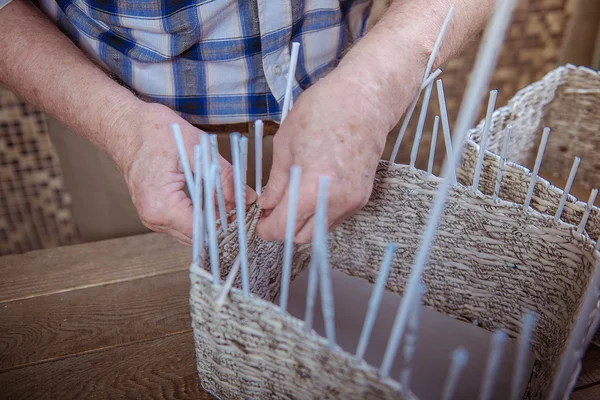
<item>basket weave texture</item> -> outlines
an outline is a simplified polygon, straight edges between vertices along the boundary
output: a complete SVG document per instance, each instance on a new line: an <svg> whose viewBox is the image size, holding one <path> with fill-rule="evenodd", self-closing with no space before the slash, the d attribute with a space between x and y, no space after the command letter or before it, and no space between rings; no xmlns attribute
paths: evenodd
<svg viewBox="0 0 600 400"><path fill-rule="evenodd" d="M532 178L530 171L514 162L527 162L542 126L553 121L549 113L561 93L570 93L564 85L579 84L590 71L565 66L553 72L543 80L519 92L509 104L494 114L489 150L498 151L506 123L511 122L515 126L509 158L513 163L506 165L499 202L491 198L497 175L499 157L492 153L486 154L479 194L463 184L471 184L479 149L477 142L482 125L470 132L459 174L459 185L451 189L445 212L423 278L427 291L424 302L427 307L460 320L477 321L483 329L504 329L513 340L519 336L521 316L528 310L536 311L539 318L531 347L536 359L525 398L543 399L548 396L573 326L580 315L583 297L600 254L594 249L600 230L599 210L594 208L584 233L577 233L577 225L586 205L570 197L561 221L555 222L552 217L563 192L542 179L538 180L530 211L524 213L522 203ZM201 267L191 266L191 304L198 370L203 387L221 399L250 398L357 398L415 398L412 393L404 393L395 379L380 379L377 368L358 361L313 332L305 332L303 322L289 315L283 315L271 301L279 294L283 249L280 242L265 242L255 235L255 226L261 211L255 205L247 214L251 296L246 299L241 295L239 278L224 304L219 308L215 301L222 287L212 287L210 275ZM387 283L387 290L403 294L440 179L413 168L380 162L372 195L368 205L329 234L331 266L347 274L375 282L387 242L393 241L399 246ZM223 278L227 275L238 252L236 228L233 224L220 238L220 259ZM295 246L292 279L309 265L311 245ZM573 145L573 152L586 160L586 147ZM536 100L554 82L554 95ZM582 127L590 127L582 118L576 117ZM589 140L592 133L579 138ZM585 177L593 183L592 173Z"/></svg>

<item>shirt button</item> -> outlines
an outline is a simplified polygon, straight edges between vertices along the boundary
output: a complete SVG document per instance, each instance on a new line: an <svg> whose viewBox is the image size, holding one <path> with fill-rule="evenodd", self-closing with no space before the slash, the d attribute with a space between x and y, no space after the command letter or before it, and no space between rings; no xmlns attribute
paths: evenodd
<svg viewBox="0 0 600 400"><path fill-rule="evenodd" d="M275 65L273 69L274 74L277 76L281 75L282 71L282 69L280 65Z"/></svg>

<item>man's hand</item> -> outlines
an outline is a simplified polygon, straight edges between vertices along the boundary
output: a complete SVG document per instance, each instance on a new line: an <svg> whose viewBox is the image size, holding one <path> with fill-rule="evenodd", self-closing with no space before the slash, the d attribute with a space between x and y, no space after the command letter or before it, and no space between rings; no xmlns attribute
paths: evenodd
<svg viewBox="0 0 600 400"><path fill-rule="evenodd" d="M480 30L491 11L494 2L487 0L440 0L425 2L418 0L394 1L383 17L368 34L351 49L334 71L307 91L299 98L274 139L274 159L270 178L259 204L267 211L257 227L257 233L265 239L284 239L288 204L289 168L295 164L302 168L296 226L295 243L307 243L312 237L319 175L330 176L328 208L328 221L330 230L366 203L370 195L377 164L384 147L386 136L404 112L420 86L426 64L439 31L451 5L455 6L454 17L434 65L434 69L458 51Z"/></svg>
<svg viewBox="0 0 600 400"><path fill-rule="evenodd" d="M262 238L269 240L283 240L287 218L289 174L291 165L299 165L302 169L301 175L295 240L298 244L310 242L315 222L315 208L317 200L319 176L326 175L330 177L328 227L334 227L347 217L365 205L369 198L377 165L385 144L385 127L379 117L380 113L375 108L378 102L373 99L374 91L352 80L331 76L314 85L301 96L274 138L273 153L273 165L266 189L258 201L267 216L258 223L257 232Z"/></svg>
<svg viewBox="0 0 600 400"><path fill-rule="evenodd" d="M115 132L109 136L118 139L118 146L110 145L108 153L118 165L125 178L133 201L144 225L155 231L168 233L183 243L191 244L193 207L191 201L184 191L186 184L182 166L170 125L174 123L179 123L192 169L194 165L194 146L200 143L200 136L204 133L188 123L164 105L143 103L123 114L120 121L114 125ZM225 202L227 211L232 210L235 206L232 166L221 156L220 164ZM256 193L247 186L246 201L249 205L256 200Z"/></svg>

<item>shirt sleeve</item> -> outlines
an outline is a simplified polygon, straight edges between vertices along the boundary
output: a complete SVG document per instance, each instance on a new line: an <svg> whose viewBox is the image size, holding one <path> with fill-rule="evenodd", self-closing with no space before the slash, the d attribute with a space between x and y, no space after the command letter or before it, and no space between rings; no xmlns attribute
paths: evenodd
<svg viewBox="0 0 600 400"><path fill-rule="evenodd" d="M0 9L1 9L11 2L13 0L0 0Z"/></svg>

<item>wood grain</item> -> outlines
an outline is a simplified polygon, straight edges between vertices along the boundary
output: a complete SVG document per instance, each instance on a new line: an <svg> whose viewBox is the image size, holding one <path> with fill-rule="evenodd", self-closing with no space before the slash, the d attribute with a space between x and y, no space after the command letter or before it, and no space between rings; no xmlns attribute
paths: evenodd
<svg viewBox="0 0 600 400"><path fill-rule="evenodd" d="M175 271L187 270L191 261L191 249L162 234L151 233L142 235L46 250L35 251L21 255L0 257L0 303L62 292L84 287L88 287L162 274Z"/></svg>
<svg viewBox="0 0 600 400"><path fill-rule="evenodd" d="M571 400L595 400L600 399L600 384L596 384L596 385L588 387L578 390L574 391L571 396Z"/></svg>
<svg viewBox="0 0 600 400"><path fill-rule="evenodd" d="M590 345L582 362L582 371L577 382L576 387L577 388L590 385L597 383L600 383L600 348L594 345Z"/></svg>
<svg viewBox="0 0 600 400"><path fill-rule="evenodd" d="M192 330L162 338L69 358L12 370L0 374L0 391L2 399L75 399L90 398L185 399L213 399L200 386L195 366L195 357Z"/></svg>
<svg viewBox="0 0 600 400"><path fill-rule="evenodd" d="M163 275L135 280L112 285L100 286L6 303L0 307L0 371L49 359L60 358L105 347L111 347L167 335L189 329L191 325L189 305L189 275L186 270Z"/></svg>

